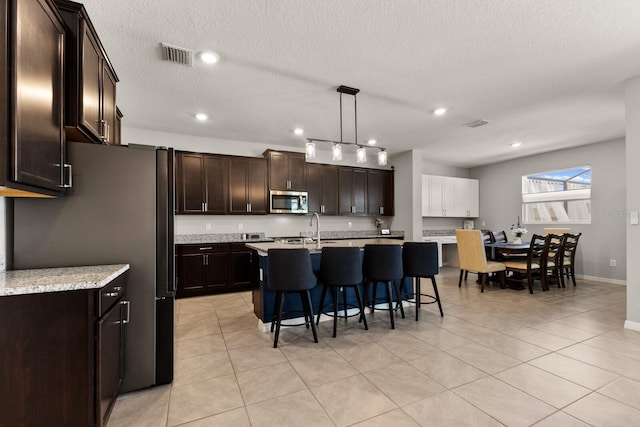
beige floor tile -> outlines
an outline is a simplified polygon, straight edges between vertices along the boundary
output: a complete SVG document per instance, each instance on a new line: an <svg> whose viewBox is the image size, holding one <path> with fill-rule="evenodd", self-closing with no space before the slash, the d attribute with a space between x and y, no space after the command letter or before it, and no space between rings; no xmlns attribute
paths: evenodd
<svg viewBox="0 0 640 427"><path fill-rule="evenodd" d="M133 426L148 427L165 426L167 422L167 417L170 399L171 386L162 386L140 392L127 393L120 396L114 406L108 422L108 427L128 427Z"/></svg>
<svg viewBox="0 0 640 427"><path fill-rule="evenodd" d="M591 390L566 380L540 369L527 364L523 364L496 374L495 377L530 395L559 409L577 400L590 393Z"/></svg>
<svg viewBox="0 0 640 427"><path fill-rule="evenodd" d="M419 427L420 425L413 420L408 414L401 409L397 409L381 415L371 418L360 423L354 424L353 427L391 427L389 426L398 427Z"/></svg>
<svg viewBox="0 0 640 427"><path fill-rule="evenodd" d="M195 357L226 350L226 346L222 335L219 334L215 335L211 335L180 340L175 342L175 360L185 359Z"/></svg>
<svg viewBox="0 0 640 427"><path fill-rule="evenodd" d="M241 407L244 405L236 379L234 375L226 376L180 386L173 386L171 392L171 399L169 407L168 426L173 426L237 408Z"/></svg>
<svg viewBox="0 0 640 427"><path fill-rule="evenodd" d="M249 330L245 330L233 332L227 332L223 335L226 346L230 350L242 347L258 345L268 345L273 343L273 337L269 334L259 331L256 329L251 329Z"/></svg>
<svg viewBox="0 0 640 427"><path fill-rule="evenodd" d="M432 328L427 330L411 331L406 332L410 334L432 346L440 350L445 350L467 344L470 341L463 337L440 327Z"/></svg>
<svg viewBox="0 0 640 427"><path fill-rule="evenodd" d="M218 319L213 309L206 311L198 311L192 312L180 313L178 317L177 325L193 324L202 322L207 321L214 323L218 323Z"/></svg>
<svg viewBox="0 0 640 427"><path fill-rule="evenodd" d="M637 427L640 419L640 410L636 409L597 393L593 393L564 409L565 412L589 424L596 426Z"/></svg>
<svg viewBox="0 0 640 427"><path fill-rule="evenodd" d="M445 323L442 327L447 330L454 333L464 337L472 341L476 341L482 339L491 338L489 337L500 335L500 333L490 329L480 326L476 325L472 323L460 320L460 321L453 323Z"/></svg>
<svg viewBox="0 0 640 427"><path fill-rule="evenodd" d="M604 336L620 340L625 341L631 342L636 344L640 344L640 331L635 331L627 329L620 328L606 333Z"/></svg>
<svg viewBox="0 0 640 427"><path fill-rule="evenodd" d="M394 363L402 361L403 360L375 342L369 344L361 344L356 346L352 345L348 346L341 346L338 348L334 347L337 353L341 355L346 360L355 368L362 372L364 372L376 369L381 369Z"/></svg>
<svg viewBox="0 0 640 427"><path fill-rule="evenodd" d="M533 328L550 333L557 336L571 340L577 342L592 338L597 335L596 333L587 331L580 329L575 328L565 325L558 323L554 321L535 325Z"/></svg>
<svg viewBox="0 0 640 427"><path fill-rule="evenodd" d="M175 326L175 340L178 341L185 339L196 338L210 335L221 334L221 330L218 321L215 319L203 319L198 321L179 324Z"/></svg>
<svg viewBox="0 0 640 427"><path fill-rule="evenodd" d="M494 427L503 426L498 421L486 414L452 392L448 391L403 407L404 411L408 413L411 417L423 426L441 427L462 426L487 427Z"/></svg>
<svg viewBox="0 0 640 427"><path fill-rule="evenodd" d="M218 317L220 326L223 333L244 330L258 329L258 319L252 311L241 316L235 317L224 318Z"/></svg>
<svg viewBox="0 0 640 427"><path fill-rule="evenodd" d="M625 378L621 378L598 390L599 393L633 407L640 410L640 382Z"/></svg>
<svg viewBox="0 0 640 427"><path fill-rule="evenodd" d="M416 359L425 356L434 351L438 351L438 349L415 337L401 331L397 331L397 333L387 338L380 342L380 345L396 355L406 361Z"/></svg>
<svg viewBox="0 0 640 427"><path fill-rule="evenodd" d="M300 377L288 362L281 363L264 367L241 372L236 375L246 405L256 403L273 398L289 394L306 389L307 387Z"/></svg>
<svg viewBox="0 0 640 427"><path fill-rule="evenodd" d="M541 356L549 353L551 351L506 335L500 335L495 337L491 337L487 339L479 340L479 344L524 362Z"/></svg>
<svg viewBox="0 0 640 427"><path fill-rule="evenodd" d="M325 411L309 390L304 390L299 392L295 393L247 406L247 410L252 427L297 427L304 426L333 427L335 426Z"/></svg>
<svg viewBox="0 0 640 427"><path fill-rule="evenodd" d="M227 427L231 426L236 427L252 427L245 408L241 407L236 409L225 412L180 425L180 427Z"/></svg>
<svg viewBox="0 0 640 427"><path fill-rule="evenodd" d="M447 353L485 372L492 374L504 370L522 363L518 360L500 353L489 348L478 344L473 343L447 350Z"/></svg>
<svg viewBox="0 0 640 427"><path fill-rule="evenodd" d="M286 359L282 353L278 348L267 347L258 345L259 346L252 346L242 347L237 349L229 350L229 356L233 365L235 372L239 372L262 367L272 365L286 361Z"/></svg>
<svg viewBox="0 0 640 427"><path fill-rule="evenodd" d="M227 351L215 352L205 354L191 358L175 360L174 365L174 385L181 385L200 381L212 378L233 374L233 369Z"/></svg>
<svg viewBox="0 0 640 427"><path fill-rule="evenodd" d="M609 352L640 361L640 343L637 343L610 338L606 336L599 336L583 342L587 345L605 350Z"/></svg>
<svg viewBox="0 0 640 427"><path fill-rule="evenodd" d="M575 344L575 341L570 340L551 334L547 332L531 328L526 328L510 334L509 335L515 338L525 341L529 343L549 350L556 351L569 346Z"/></svg>
<svg viewBox="0 0 640 427"><path fill-rule="evenodd" d="M291 364L303 380L308 387L313 387L348 377L357 375L360 372L335 352L324 352L316 356L295 359L290 361Z"/></svg>
<svg viewBox="0 0 640 427"><path fill-rule="evenodd" d="M593 390L597 389L617 379L619 376L613 373L557 353L553 353L534 360L527 363L568 380Z"/></svg>
<svg viewBox="0 0 640 427"><path fill-rule="evenodd" d="M489 377L464 385L453 390L456 394L499 421L509 426L528 426L548 416L557 410L553 407L517 389L494 378Z"/></svg>
<svg viewBox="0 0 640 427"><path fill-rule="evenodd" d="M289 339L282 345L278 346L287 359L290 360L313 357L321 355L334 354L336 353L327 343L327 341L333 338L327 338L324 341L320 336L318 344L312 341L312 334L307 337L293 341Z"/></svg>
<svg viewBox="0 0 640 427"><path fill-rule="evenodd" d="M414 367L405 362L391 365L383 369L370 371L364 373L365 377L368 379L400 407L442 392L446 390L443 386L427 376L416 371Z"/></svg>
<svg viewBox="0 0 640 427"><path fill-rule="evenodd" d="M534 427L589 427L590 425L583 422L574 417L571 416L562 411L558 411L550 416L535 424Z"/></svg>
<svg viewBox="0 0 640 427"><path fill-rule="evenodd" d="M310 388L312 392L337 426L347 426L376 416L394 409L399 408L389 398L362 375L358 375L316 387Z"/></svg>
<svg viewBox="0 0 640 427"><path fill-rule="evenodd" d="M486 373L444 352L434 352L425 357L411 361L410 364L449 389L468 383L487 376Z"/></svg>
<svg viewBox="0 0 640 427"><path fill-rule="evenodd" d="M640 362L610 352L599 348L586 345L581 342L575 345L561 350L558 353L590 364L606 370L614 372L621 375L624 375L635 369L640 367Z"/></svg>
<svg viewBox="0 0 640 427"><path fill-rule="evenodd" d="M204 312L214 312L214 307L212 303L208 300L204 298L189 298L185 299L181 299L177 300L177 304L179 304L180 308L180 315L191 313Z"/></svg>

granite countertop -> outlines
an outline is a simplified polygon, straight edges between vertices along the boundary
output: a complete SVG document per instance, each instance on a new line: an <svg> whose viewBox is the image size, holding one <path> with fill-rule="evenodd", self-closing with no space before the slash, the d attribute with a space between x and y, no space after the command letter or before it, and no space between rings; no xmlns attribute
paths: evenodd
<svg viewBox="0 0 640 427"><path fill-rule="evenodd" d="M174 238L174 244L197 244L220 243L235 243L258 242L271 242L273 239L265 237L264 233L220 233L218 234L188 234L176 235Z"/></svg>
<svg viewBox="0 0 640 427"><path fill-rule="evenodd" d="M42 293L91 289L99 289L107 284L130 268L129 264L118 264L116 265L104 265L58 268L53 268L18 270L13 270L0 273L0 297L5 296Z"/></svg>
<svg viewBox="0 0 640 427"><path fill-rule="evenodd" d="M278 249L307 248L312 253L320 252L323 247L357 247L362 248L367 244L390 244L401 245L405 242L399 239L377 238L370 238L372 239L328 240L321 240L321 247L317 248L315 242L309 242L305 244L299 243L269 242L271 243L247 243L247 247L254 249L262 255L265 255L269 249Z"/></svg>

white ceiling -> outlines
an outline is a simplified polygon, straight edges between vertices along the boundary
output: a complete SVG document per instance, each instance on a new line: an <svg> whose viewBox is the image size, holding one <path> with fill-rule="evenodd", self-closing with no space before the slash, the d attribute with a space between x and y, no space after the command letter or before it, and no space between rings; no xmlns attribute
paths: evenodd
<svg viewBox="0 0 640 427"><path fill-rule="evenodd" d="M551 150L617 138L624 136L624 80L640 74L640 0L205 0L83 0L120 79L117 96L125 126L202 136L292 146L303 152L305 139L291 133L296 126L305 128L305 137L339 139L339 94L334 90L341 84L361 89L358 95L358 140L375 138L392 153L419 148L429 160L455 166L470 167ZM160 60L160 41L197 51L212 49L221 56L221 62L211 68L197 61L192 68ZM344 140L353 140L353 97L344 96ZM461 125L479 118L491 124L473 130ZM200 110L211 115L207 123L196 123L191 115ZM429 113L438 106L448 106L449 114L438 118ZM515 139L524 143L518 150L509 146Z"/></svg>

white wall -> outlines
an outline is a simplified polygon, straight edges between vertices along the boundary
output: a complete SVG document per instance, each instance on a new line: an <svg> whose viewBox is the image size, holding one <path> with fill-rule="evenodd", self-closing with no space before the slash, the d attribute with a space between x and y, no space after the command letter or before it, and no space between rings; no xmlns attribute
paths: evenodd
<svg viewBox="0 0 640 427"><path fill-rule="evenodd" d="M625 139L620 139L556 151L475 168L470 170L471 177L480 180L480 227L493 230L503 230L507 231L521 213L521 175L590 164L592 168L592 222L587 225L570 225L572 232L582 232L577 257L577 273L583 275L622 281L626 279L627 259L625 217L626 206L625 193L626 186L625 167ZM526 226L531 233L540 233L545 225ZM616 259L617 267L609 267L609 259ZM482 221L487 225L482 227Z"/></svg>
<svg viewBox="0 0 640 427"><path fill-rule="evenodd" d="M177 215L175 221L176 234L235 233L263 232L269 237L284 236L298 236L300 232L308 232L316 229L309 226L310 217L297 215ZM301 140L299 150L288 146L276 146L253 142L236 141L199 137L123 127L122 132L123 143L173 147L178 150L255 157L261 157L266 149L304 152L305 140ZM377 231L374 223L375 217L324 216L321 219L321 231L368 230ZM351 147L344 147L343 152L343 161L336 163L331 160L330 144L324 150L321 143L316 143L317 155L313 162L330 164L334 163L347 166L362 166L355 163L355 153L351 153ZM364 167L378 168L376 150L369 150L368 162ZM385 217L385 226L397 230L403 230L394 227L393 217ZM393 162L393 158L389 158L389 170ZM211 230L206 230L208 224ZM396 203L396 209L400 206Z"/></svg>

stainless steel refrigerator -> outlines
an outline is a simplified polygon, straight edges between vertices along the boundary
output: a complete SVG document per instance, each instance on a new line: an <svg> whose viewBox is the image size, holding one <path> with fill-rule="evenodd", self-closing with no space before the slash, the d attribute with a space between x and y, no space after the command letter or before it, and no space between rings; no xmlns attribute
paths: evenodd
<svg viewBox="0 0 640 427"><path fill-rule="evenodd" d="M130 321L125 330L125 350L123 392L171 382L173 378L173 336L175 281L174 266L174 192L173 150L150 147L110 146L71 142L67 144L68 155L73 168L73 187L69 194L57 199L16 199L14 205L13 268L18 269L126 263L131 265L125 298L131 301Z"/></svg>

